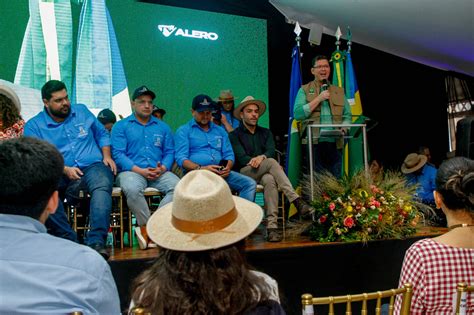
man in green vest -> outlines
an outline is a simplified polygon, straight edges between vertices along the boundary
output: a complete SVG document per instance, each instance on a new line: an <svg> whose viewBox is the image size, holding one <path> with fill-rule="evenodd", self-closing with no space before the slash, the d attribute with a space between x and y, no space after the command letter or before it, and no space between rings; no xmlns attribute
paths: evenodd
<svg viewBox="0 0 474 315"><path fill-rule="evenodd" d="M303 86L299 89L295 102L294 111L294 118L302 122L302 143L307 144L307 126L313 124L351 124L351 108L345 96L342 88L329 84L328 80L331 70L327 56L319 55L312 60L312 65L311 72L314 76L314 80ZM312 134L314 171L320 172L324 170L328 171L338 178L341 176L342 168L342 150L344 143L344 136L348 132L347 128L333 127L324 127L320 128L315 128Z"/></svg>
<svg viewBox="0 0 474 315"><path fill-rule="evenodd" d="M277 221L278 213L278 187L283 192L290 202L296 206L301 216L309 215L313 209L303 201L293 188L288 178L279 163L274 159L275 151L275 145L272 132L268 129L258 125L258 119L266 111L266 106L264 102L255 99L251 96L247 96L234 110L234 117L241 121L240 125L231 132L229 136L235 155L235 164L234 168L243 174L252 178L264 186L264 199L267 216L267 240L271 242L278 242L282 240L282 236L278 227Z"/></svg>

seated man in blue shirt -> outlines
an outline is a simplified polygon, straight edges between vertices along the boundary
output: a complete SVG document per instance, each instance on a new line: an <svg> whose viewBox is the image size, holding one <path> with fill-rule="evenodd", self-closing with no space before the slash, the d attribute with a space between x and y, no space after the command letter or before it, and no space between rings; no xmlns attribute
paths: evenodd
<svg viewBox="0 0 474 315"><path fill-rule="evenodd" d="M436 168L431 165L427 163L427 157L424 155L415 153L411 153L405 158L404 162L401 167L401 171L405 175L407 179L407 183L413 185L417 184L416 196L421 202L430 205L435 205L433 191L435 190L436 182L436 178L437 172Z"/></svg>
<svg viewBox="0 0 474 315"><path fill-rule="evenodd" d="M109 265L100 255L90 248L47 234L45 224L49 216L59 209L58 186L64 167L63 157L53 145L41 140L27 137L5 141L0 144L0 209L0 314L68 314L77 311L87 314L120 314L120 304L117 289Z"/></svg>
<svg viewBox="0 0 474 315"><path fill-rule="evenodd" d="M205 169L217 174L225 179L232 190L237 191L241 197L253 202L255 198L256 181L251 178L237 172L231 171L234 161L234 155L230 141L227 132L221 127L211 122L212 116L212 111L216 109L216 105L209 96L201 94L194 98L192 104L192 112L193 118L186 124L180 127L175 134L176 152L176 161L178 165L188 171L199 169Z"/></svg>
<svg viewBox="0 0 474 315"><path fill-rule="evenodd" d="M143 85L135 90L132 97L133 114L115 124L112 130L112 153L120 172L117 177L117 182L123 190L126 197L128 206L136 216L138 225L135 229L140 248L145 249L156 245L149 242L146 231L146 224L150 216L150 210L143 194L146 187L154 187L165 195L160 203L160 207L172 201L174 188L180 179L170 171L174 160L174 144L173 137L170 127L162 121L152 116L154 105L155 93Z"/></svg>
<svg viewBox="0 0 474 315"><path fill-rule="evenodd" d="M60 184L60 194L71 186L85 186L91 196L90 205L90 228L86 238L86 244L99 252L104 258L108 260L109 254L104 246L109 226L112 203L111 195L113 182L113 173L116 173L116 166L111 157L110 142L110 136L104 127L88 109L84 104L75 104L71 106L66 88L63 82L55 80L50 80L42 88L42 97L44 105L44 110L29 120L25 126L24 135L43 139L55 145L64 157L65 164L64 175ZM76 235L72 230L66 218L62 202L60 202L56 213L48 218L46 225L52 234L76 241ZM60 200L64 200L63 195Z"/></svg>

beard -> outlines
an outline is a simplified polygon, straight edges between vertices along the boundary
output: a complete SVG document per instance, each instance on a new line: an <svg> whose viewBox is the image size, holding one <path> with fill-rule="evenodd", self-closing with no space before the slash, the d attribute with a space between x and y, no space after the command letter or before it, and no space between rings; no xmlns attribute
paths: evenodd
<svg viewBox="0 0 474 315"><path fill-rule="evenodd" d="M70 106L62 106L61 108L56 110L51 108L51 107L48 108L50 115L54 116L55 117L63 119L68 117L70 113L71 109Z"/></svg>

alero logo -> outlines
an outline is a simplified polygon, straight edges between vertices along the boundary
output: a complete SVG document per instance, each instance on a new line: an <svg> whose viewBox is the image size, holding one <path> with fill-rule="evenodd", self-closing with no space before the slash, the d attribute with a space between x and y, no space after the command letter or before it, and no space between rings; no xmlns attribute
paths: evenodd
<svg viewBox="0 0 474 315"><path fill-rule="evenodd" d="M194 30L189 31L188 29L177 28L175 25L158 25L158 27L159 31L164 35L162 36L168 37L174 34L174 36L191 37L189 38L205 39L214 41L218 39L218 34L217 34L213 32L209 32Z"/></svg>

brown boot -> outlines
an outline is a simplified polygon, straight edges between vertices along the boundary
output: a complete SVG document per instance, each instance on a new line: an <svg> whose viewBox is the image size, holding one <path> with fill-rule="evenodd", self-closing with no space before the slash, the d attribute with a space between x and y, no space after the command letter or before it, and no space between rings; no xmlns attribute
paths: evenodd
<svg viewBox="0 0 474 315"><path fill-rule="evenodd" d="M292 202L298 210L298 212L302 218L306 218L309 217L312 212L314 212L314 208L309 205L300 197L299 197Z"/></svg>

